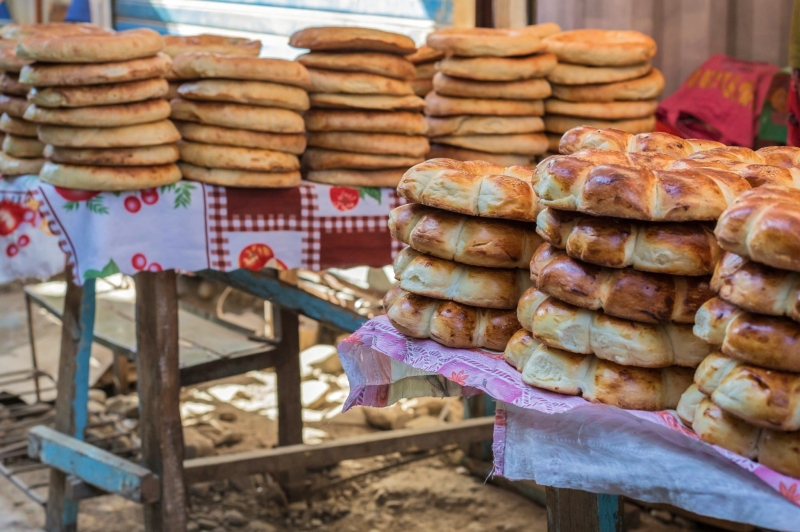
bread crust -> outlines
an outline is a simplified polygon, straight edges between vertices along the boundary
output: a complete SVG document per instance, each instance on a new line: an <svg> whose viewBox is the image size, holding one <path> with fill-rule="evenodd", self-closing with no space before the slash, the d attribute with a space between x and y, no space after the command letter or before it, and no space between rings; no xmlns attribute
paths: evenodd
<svg viewBox="0 0 800 532"><path fill-rule="evenodd" d="M175 121L174 123L183 139L206 144L263 149L289 153L300 156L306 149L306 137L301 134L280 134L260 132L241 129L235 129L191 122Z"/></svg>
<svg viewBox="0 0 800 532"><path fill-rule="evenodd" d="M13 117L6 113L3 113L0 117L0 131L18 136L32 138L37 138L37 124L25 120L21 118Z"/></svg>
<svg viewBox="0 0 800 532"><path fill-rule="evenodd" d="M173 72L181 79L204 79L215 78L240 80L263 81L290 85L308 89L310 85L310 78L306 69L303 65L297 62L279 59L239 56L231 56L208 52L195 52L182 54L175 58L172 67Z"/></svg>
<svg viewBox="0 0 800 532"><path fill-rule="evenodd" d="M177 165L171 164L156 166L106 167L82 165L70 165L48 162L43 165L38 177L43 181L59 187L98 191L111 191L134 190L157 187L175 183L181 179L181 173Z"/></svg>
<svg viewBox="0 0 800 532"><path fill-rule="evenodd" d="M163 36L164 44L163 52L173 58L180 54L195 52L209 52L224 55L250 56L257 57L261 50L262 45L261 41L243 38L205 34L183 36L167 35Z"/></svg>
<svg viewBox="0 0 800 532"><path fill-rule="evenodd" d="M502 135L532 133L541 132L544 128L544 123L541 117L533 116L477 116L469 115L456 115L444 117L437 117L429 116L425 119L428 125L428 135L431 137L473 135Z"/></svg>
<svg viewBox="0 0 800 532"><path fill-rule="evenodd" d="M560 115L546 115L544 119L546 131L563 134L579 126L588 126L601 129L615 129L632 134L637 134L651 132L654 130L656 123L655 115L647 117L631 119L613 120L582 118Z"/></svg>
<svg viewBox="0 0 800 532"><path fill-rule="evenodd" d="M437 143L455 146L467 149L478 150L496 154L514 154L532 156L546 153L548 146L547 137L542 133L531 133L527 134L472 135L450 135L437 137L430 139Z"/></svg>
<svg viewBox="0 0 800 532"><path fill-rule="evenodd" d="M544 242L535 252L530 263L531 277L539 290L569 304L592 310L600 310L610 316L646 323L667 323L671 322L693 324L698 308L715 295L710 286L710 279L706 276L671 276L638 271L632 268L616 269L600 267L573 259L565 252Z"/></svg>
<svg viewBox="0 0 800 532"><path fill-rule="evenodd" d="M389 169L371 170L341 169L321 170L314 170L306 172L306 179L310 181L334 185L369 187L384 187L395 188L399 182L406 168L387 168Z"/></svg>
<svg viewBox="0 0 800 532"><path fill-rule="evenodd" d="M435 91L428 94L425 99L426 106L425 111L428 116L443 116L462 115L519 116L524 115L543 116L545 109L543 100L513 100L466 98L456 98L439 95Z"/></svg>
<svg viewBox="0 0 800 532"><path fill-rule="evenodd" d="M7 114L12 117L17 118L22 118L29 107L32 105L24 98L0 94L0 112Z"/></svg>
<svg viewBox="0 0 800 532"><path fill-rule="evenodd" d="M310 91L316 93L364 94L402 96L413 95L413 90L408 82L384 76L361 72L342 72L331 70L323 70L309 67L308 72L311 80Z"/></svg>
<svg viewBox="0 0 800 532"><path fill-rule="evenodd" d="M53 87L99 85L114 83L120 83L155 78L162 76L169 71L172 66L172 61L166 54L160 53L150 57L126 61L118 61L106 63L94 63L77 65L71 64L43 64L37 63L23 67L20 72L20 82L37 87Z"/></svg>
<svg viewBox="0 0 800 532"><path fill-rule="evenodd" d="M605 102L655 99L662 93L665 85L665 79L660 70L653 68L649 73L637 78L609 83L597 83L585 85L570 85L552 84L552 95L561 100L576 102Z"/></svg>
<svg viewBox="0 0 800 532"><path fill-rule="evenodd" d="M178 120L193 122L237 129L243 129L273 133L304 133L304 123L301 115L288 109L272 108L225 102L200 102L176 98L170 101L171 107L171 118Z"/></svg>
<svg viewBox="0 0 800 532"><path fill-rule="evenodd" d="M96 149L55 147L51 145L45 147L44 153L48 160L57 163L63 163L76 165L109 166L144 166L161 165L175 163L180 157L180 152L175 144L164 144L163 145L127 148L104 148Z"/></svg>
<svg viewBox="0 0 800 532"><path fill-rule="evenodd" d="M580 29L557 33L545 38L545 43L549 52L554 53L561 62L585 65L604 66L622 66L640 63L651 60L655 55L657 48L655 41L650 37L638 31L630 31L591 29Z"/></svg>
<svg viewBox="0 0 800 532"><path fill-rule="evenodd" d="M495 268L517 268L528 269L533 252L542 241L531 224L501 220L484 219L466 216L428 207L418 204L407 204L391 210L389 221L389 228L393 237L422 253L468 265Z"/></svg>
<svg viewBox="0 0 800 532"><path fill-rule="evenodd" d="M51 108L69 108L104 105L114 105L137 102L166 97L168 90L168 84L165 80L158 78L121 83L87 86L32 88L27 99L38 107Z"/></svg>
<svg viewBox="0 0 800 532"><path fill-rule="evenodd" d="M547 78L552 84L569 85L583 85L611 83L637 79L650 73L653 67L650 63L645 62L641 64L617 67L607 67L587 66L575 64L559 63L547 73Z"/></svg>
<svg viewBox="0 0 800 532"><path fill-rule="evenodd" d="M88 107L64 108L46 108L35 105L28 106L23 118L32 122L66 126L91 127L116 127L154 122L166 119L170 116L171 108L169 102L163 99L154 99L140 102L134 102L116 105L108 105Z"/></svg>
<svg viewBox="0 0 800 532"><path fill-rule="evenodd" d="M433 84L431 79L415 79L415 80L408 81L415 95L421 98L423 98L429 93L433 90Z"/></svg>
<svg viewBox="0 0 800 532"><path fill-rule="evenodd" d="M171 121L166 120L156 122L111 128L93 128L62 126L43 124L38 127L39 140L46 144L57 146L80 148L109 148L147 146L171 143L181 140L180 134Z"/></svg>
<svg viewBox="0 0 800 532"><path fill-rule="evenodd" d="M476 57L466 58L453 56L442 59L435 65L438 71L457 78L482 81L516 81L547 77L557 66L557 60L554 55L546 53L521 57L509 58L487 57Z"/></svg>
<svg viewBox="0 0 800 532"><path fill-rule="evenodd" d="M396 279L402 289L412 293L438 299L442 299L476 307L509 310L515 308L521 295L531 284L529 277L523 269L500 269L469 266L423 254L406 247L396 257L393 264Z"/></svg>
<svg viewBox="0 0 800 532"><path fill-rule="evenodd" d="M306 130L313 132L330 132L341 131L387 133L392 133L410 135L425 135L428 131L428 127L423 116L419 113L399 111L395 112L348 110L311 109L304 114Z"/></svg>
<svg viewBox="0 0 800 532"><path fill-rule="evenodd" d="M385 296L383 302L389 321L403 334L416 338L429 338L447 347L467 349L476 348L483 348L502 351L511 337L520 327L513 310L485 309L413 294L395 285Z"/></svg>
<svg viewBox="0 0 800 532"><path fill-rule="evenodd" d="M2 144L2 150L10 156L18 158L41 158L44 150L44 144L34 138L19 137L11 134L6 134Z"/></svg>
<svg viewBox="0 0 800 532"><path fill-rule="evenodd" d="M591 402L608 404L626 409L655 411L676 407L683 392L691 385L692 373L691 369L674 366L662 368L643 368L624 366L589 355L576 354L548 346L540 342L524 329L516 332L509 342L504 353L505 360L522 373L522 381L532 386L568 395L579 395Z"/></svg>
<svg viewBox="0 0 800 532"><path fill-rule="evenodd" d="M42 167L46 161L44 158L21 158L13 157L1 151L0 152L0 174L7 176L14 176L34 174L38 174Z"/></svg>
<svg viewBox="0 0 800 532"><path fill-rule="evenodd" d="M416 136L382 133L340 132L313 132L308 134L308 145L314 147L360 153L395 155L401 155L409 157L423 157L429 152L429 144L427 138L423 136Z"/></svg>
<svg viewBox="0 0 800 532"><path fill-rule="evenodd" d="M425 109L425 100L415 95L397 96L393 95L373 94L362 95L337 93L309 93L311 108L334 109L352 109L381 111L410 110L419 111Z"/></svg>
<svg viewBox="0 0 800 532"><path fill-rule="evenodd" d="M330 27L312 27L295 32L289 39L289 45L298 48L305 48L315 51L350 51L383 52L404 55L410 54L416 51L416 47L412 39L404 35L375 29L355 27Z"/></svg>
<svg viewBox="0 0 800 532"><path fill-rule="evenodd" d="M696 276L711 274L722 253L715 239L711 226L703 223L643 223L611 218L601 218L544 208L537 218L537 231L544 240L557 248L564 249L570 257L589 263L612 268L632 267L637 270L663 274Z"/></svg>
<svg viewBox="0 0 800 532"><path fill-rule="evenodd" d="M401 80L410 80L415 78L416 70L413 64L405 58L392 54L372 52L348 53L312 52L298 56L296 60L310 69L324 69L336 71L369 73Z"/></svg>
<svg viewBox="0 0 800 532"><path fill-rule="evenodd" d="M25 97L32 86L26 84L20 83L18 74L10 72L3 72L0 76L0 91L4 94Z"/></svg>
<svg viewBox="0 0 800 532"><path fill-rule="evenodd" d="M427 158L432 159L450 159L463 162L480 161L498 165L505 167L530 165L532 161L530 156L523 155L503 154L493 154L486 152L472 150L441 144L431 143L431 148Z"/></svg>
<svg viewBox="0 0 800 532"><path fill-rule="evenodd" d="M432 62L440 59L444 57L444 53L425 44L419 47L415 52L405 55L405 59L416 65Z"/></svg>
<svg viewBox="0 0 800 532"><path fill-rule="evenodd" d="M544 25L536 31L526 29L506 28L447 28L439 29L429 34L426 41L428 46L451 55L467 57L502 57L523 56L542 51L546 48L542 38L561 29L553 23Z"/></svg>
<svg viewBox="0 0 800 532"><path fill-rule="evenodd" d="M258 81L210 79L183 82L177 90L180 97L188 100L228 102L269 107L283 108L301 112L307 110L310 106L308 96L305 90L297 87L268 82Z"/></svg>
<svg viewBox="0 0 800 532"><path fill-rule="evenodd" d="M213 145L181 140L178 144L181 160L200 167L215 168L222 168L266 172L287 172L299 170L300 164L297 156L282 152L260 149Z"/></svg>
<svg viewBox="0 0 800 532"><path fill-rule="evenodd" d="M610 120L617 120L647 117L653 115L657 109L658 103L656 99L639 101L605 102L573 102L551 98L545 101L545 113L552 114Z"/></svg>
<svg viewBox="0 0 800 532"><path fill-rule="evenodd" d="M266 172L224 168L217 168L199 167L181 160L178 164L182 173L185 178L214 185L229 187L264 188L284 188L298 186L301 182L301 175L299 171L276 172Z"/></svg>
<svg viewBox="0 0 800 532"><path fill-rule="evenodd" d="M537 212L537 200L530 183L530 170L525 167L505 167L495 164L481 161L461 162L450 159L431 159L409 169L398 186L397 193L408 201L463 214L493 218L505 218L524 221L535 221Z"/></svg>
<svg viewBox="0 0 800 532"><path fill-rule="evenodd" d="M548 98L552 93L550 85L545 79L537 78L527 80L506 82L499 82L467 80L450 76L438 71L433 77L433 86L439 95L467 98L523 100L537 100Z"/></svg>
<svg viewBox="0 0 800 532"><path fill-rule="evenodd" d="M110 34L111 32L97 25L85 23L61 22L50 22L46 23L28 24L11 23L4 25L0 31L3 40L18 41L25 38L40 36L50 36L54 37L58 36L100 34Z"/></svg>
<svg viewBox="0 0 800 532"><path fill-rule="evenodd" d="M576 127L564 132L560 145L560 154L570 154L583 149L591 148L632 153L657 153L665 155L673 159L682 159L703 151L724 147L724 144L715 141L702 139L685 139L663 132L652 132L633 134L617 129L610 128L604 129L586 125Z"/></svg>
<svg viewBox="0 0 800 532"><path fill-rule="evenodd" d="M98 63L130 60L154 56L164 48L164 41L160 34L148 28L139 28L120 31L113 33L92 33L79 35L35 36L21 41L17 44L16 53L21 58L46 63Z"/></svg>
<svg viewBox="0 0 800 532"><path fill-rule="evenodd" d="M308 148L303 155L302 161L304 168L312 170L349 169L375 170L389 168L408 167L423 161L423 156L418 157L398 155L373 154L350 152L317 148Z"/></svg>

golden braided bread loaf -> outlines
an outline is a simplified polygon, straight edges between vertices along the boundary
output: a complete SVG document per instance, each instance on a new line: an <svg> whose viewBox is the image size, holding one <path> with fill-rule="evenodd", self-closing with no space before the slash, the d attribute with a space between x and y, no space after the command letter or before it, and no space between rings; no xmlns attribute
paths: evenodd
<svg viewBox="0 0 800 532"><path fill-rule="evenodd" d="M710 344L721 347L721 351L726 355L743 361L774 370L800 372L800 324L785 318L755 314L745 311L718 298L713 298L702 305L696 315L694 333Z"/></svg>
<svg viewBox="0 0 800 532"><path fill-rule="evenodd" d="M750 312L772 316L786 316L800 323L800 274L777 269L754 262L737 254L726 252L716 267L711 283L711 288L718 293L721 299Z"/></svg>
<svg viewBox="0 0 800 532"><path fill-rule="evenodd" d="M788 147L774 147L768 151L754 151L748 148L732 146L714 149L697 153L671 164L669 169L680 170L702 168L711 168L733 172L737 174L749 182L753 188L765 185L781 185L796 188L800 187L800 168L792 165L795 161L800 162L800 148Z"/></svg>
<svg viewBox="0 0 800 532"><path fill-rule="evenodd" d="M502 220L484 219L457 214L428 207L418 204L408 204L396 208L390 212L389 226L392 236L416 250L441 258L469 265L499 268L528 268L534 251L542 242L541 237L536 233L534 224Z"/></svg>
<svg viewBox="0 0 800 532"><path fill-rule="evenodd" d="M519 371L523 382L536 387L568 395L580 395L589 401L608 404L627 409L644 410L659 410L676 407L682 394L692 383L692 370L674 366L658 369L652 369L624 366L592 356L572 353L545 345L535 338L527 330L520 330L510 340L504 353L505 360Z"/></svg>
<svg viewBox="0 0 800 532"><path fill-rule="evenodd" d="M721 254L711 227L703 223L657 223L635 222L611 218L602 218L544 208L537 218L537 232L545 241L558 248L565 249L569 256L593 264L614 268L632 267L636 270L675 275L711 275Z"/></svg>
<svg viewBox="0 0 800 532"><path fill-rule="evenodd" d="M482 161L473 161L463 162L450 159L431 159L410 168L404 175L397 188L397 193L402 197L412 202L463 214L494 218L506 218L525 221L535 221L538 212L536 196L531 186L532 169L521 166L506 167Z"/></svg>
<svg viewBox="0 0 800 532"><path fill-rule="evenodd" d="M587 148L568 155L552 155L542 160L537 166L533 173L532 182L534 186L549 174L551 170L561 173L572 172L578 172L585 168L590 168L605 164L611 164L658 170L666 169L675 163L675 159L665 154L649 153L630 153L592 148Z"/></svg>
<svg viewBox="0 0 800 532"><path fill-rule="evenodd" d="M700 364L695 372L694 381L700 391L709 396L714 403L726 411L757 426L787 431L800 430L800 374L771 370L743 363L718 353L712 353Z"/></svg>
<svg viewBox="0 0 800 532"><path fill-rule="evenodd" d="M800 190L777 186L766 186L743 193L722 215L716 227L715 234L722 248L760 263L781 269L800 272Z"/></svg>
<svg viewBox="0 0 800 532"><path fill-rule="evenodd" d="M510 338L520 327L514 310L500 310L479 308L450 301L446 301L413 294L404 290L399 286L395 286L384 296L383 303L389 320L403 334L416 338L430 338L443 345L454 348L484 348L502 351Z"/></svg>
<svg viewBox="0 0 800 532"><path fill-rule="evenodd" d="M744 456L776 471L794 477L800 477L800 431L784 432L754 426L728 413L715 404L709 397L698 389L696 385L692 385L682 396L676 410L680 418L704 441Z"/></svg>
<svg viewBox="0 0 800 532"><path fill-rule="evenodd" d="M614 129L600 129L589 126L580 126L567 131L562 137L559 150L561 154L570 154L583 149L590 148L633 153L654 153L666 155L674 159L682 159L696 153L715 148L723 147L726 145L715 141L700 139L685 139L663 132L651 132L634 135L626 132Z"/></svg>
<svg viewBox="0 0 800 532"><path fill-rule="evenodd" d="M606 315L647 323L694 323L696 311L704 302L714 297L707 276L685 277L641 272L629 268L621 269L603 268L573 259L568 254L546 243L537 249L531 262L531 276L539 290L567 303L592 310L602 310Z"/></svg>
<svg viewBox="0 0 800 532"><path fill-rule="evenodd" d="M692 326L668 323L661 325L636 322L613 317L600 312L585 309L564 303L533 287L523 294L517 309L518 320L525 329L530 331L541 341L549 345L575 353L589 354L624 365L654 368L675 365L695 368L711 350L709 345L692 334Z"/></svg>
<svg viewBox="0 0 800 532"><path fill-rule="evenodd" d="M406 248L396 256L394 263L395 276L404 290L423 296L454 301L467 305L486 308L503 309L514 309L522 293L532 284L527 271L519 269L500 269L469 266L423 254L410 248Z"/></svg>

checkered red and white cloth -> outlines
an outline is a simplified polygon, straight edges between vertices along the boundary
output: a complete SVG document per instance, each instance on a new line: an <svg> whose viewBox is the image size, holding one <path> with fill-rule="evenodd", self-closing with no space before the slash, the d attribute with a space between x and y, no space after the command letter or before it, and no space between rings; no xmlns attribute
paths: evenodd
<svg viewBox="0 0 800 532"><path fill-rule="evenodd" d="M343 187L309 183L291 189L256 189L216 187L188 181L154 189L117 193L107 192L99 193L61 189L30 177L29 186L40 201L39 212L76 272L76 281L119 273L132 274L144 270L178 269L186 271L209 269L221 270L301 267L313 270L364 265L380 267L390 263L402 245L391 238L387 225L389 211L403 202L392 189Z"/></svg>

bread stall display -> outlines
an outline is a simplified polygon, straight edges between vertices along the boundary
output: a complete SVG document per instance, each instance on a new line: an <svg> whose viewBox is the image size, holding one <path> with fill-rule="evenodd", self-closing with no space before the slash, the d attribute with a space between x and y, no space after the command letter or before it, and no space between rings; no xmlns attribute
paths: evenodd
<svg viewBox="0 0 800 532"><path fill-rule="evenodd" d="M545 112L544 99L550 96L551 89L546 77L556 66L556 56L545 51L544 38L561 30L558 26L550 23L514 29L475 28L467 29L449 28L433 32L426 38L429 46L447 55L436 64L436 73L433 78L433 91L426 96L426 112L432 146L430 157L445 157L460 160L485 160L506 166L531 164L534 156L546 153L548 146L542 118Z"/></svg>
<svg viewBox="0 0 800 532"><path fill-rule="evenodd" d="M171 69L172 59L160 52L164 46L162 37L150 29L137 29L108 34L94 34L57 37L41 36L20 41L16 49L18 57L34 62L22 68L19 82L32 85L23 119L37 123L38 140L46 145L44 152L47 161L38 175L42 180L60 187L88 190L134 190L170 184L181 179L180 171L175 163L179 156L176 141L181 137L169 120L170 106L166 99L167 83L162 76Z"/></svg>
<svg viewBox="0 0 800 532"><path fill-rule="evenodd" d="M174 61L173 70L180 78L194 80L182 83L178 90L178 97L171 99L172 117L182 136L180 143L180 167L185 178L223 186L246 187L289 187L298 185L301 181L299 156L306 147L304 122L301 113L310 107L307 91L310 82L308 73L303 65L292 61L244 56L233 56L207 52L191 52L178 55Z"/></svg>
<svg viewBox="0 0 800 532"><path fill-rule="evenodd" d="M697 314L694 329L696 335L714 346L716 352L705 359L695 374L693 387L682 396L678 412L703 440L748 457L789 476L800 478L800 314L800 190L770 184L742 194L722 215L715 231L720 246L725 252L714 273L711 286L718 296L704 304Z"/></svg>
<svg viewBox="0 0 800 532"><path fill-rule="evenodd" d="M503 350L512 334L520 328L515 309L520 296L531 284L527 269L532 254L542 240L535 232L536 198L530 183L530 169L523 167L505 167L482 161L462 162L444 159L435 159L416 165L407 171L398 187L398 194L410 203L392 210L388 227L393 237L408 245L395 259L394 270L398 284L385 296L384 303L388 318L397 329L414 338L430 338L448 347Z"/></svg>
<svg viewBox="0 0 800 532"><path fill-rule="evenodd" d="M406 59L410 61L415 66L415 74L414 79L410 81L413 90L416 95L424 98L427 94L433 90L433 80L436 70L436 62L444 57L444 53L429 46L423 45L415 52L406 56Z"/></svg>
<svg viewBox="0 0 800 532"><path fill-rule="evenodd" d="M579 29L556 34L545 38L547 51L558 58L558 65L547 75L552 87L552 97L545 101L545 125L548 135L550 152L558 153L558 143L562 134L575 127L586 125L602 128L613 128L635 134L654 130L657 99L664 88L664 76L649 63L656 53L656 42L651 38L637 31L618 31L594 29Z"/></svg>
<svg viewBox="0 0 800 532"><path fill-rule="evenodd" d="M309 146L302 159L306 180L337 185L381 187L395 187L409 167L424 161L429 148L423 116L424 100L415 94L410 82L416 75L415 67L405 56L416 51L415 43L407 36L373 29L350 27L317 27L300 30L291 36L289 45L310 50L297 58L298 63L307 66L310 77L310 109L305 115Z"/></svg>
<svg viewBox="0 0 800 532"><path fill-rule="evenodd" d="M45 162L43 155L44 145L37 138L36 123L23 119L24 114L30 104L27 100L27 94L31 87L19 81L19 74L23 67L32 62L16 56L16 45L21 39L39 36L57 36L62 35L108 33L100 27L84 24L49 23L36 25L7 24L0 31L2 38L0 42L0 109L0 130L5 134L0 155L0 173L7 176L14 176L28 174L38 174Z"/></svg>

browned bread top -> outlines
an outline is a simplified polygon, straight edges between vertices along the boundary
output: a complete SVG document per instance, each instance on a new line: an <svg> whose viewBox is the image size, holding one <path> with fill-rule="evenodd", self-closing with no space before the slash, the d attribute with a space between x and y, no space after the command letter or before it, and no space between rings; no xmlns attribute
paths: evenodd
<svg viewBox="0 0 800 532"><path fill-rule="evenodd" d="M410 37L395 33L370 28L352 27L311 27L296 32L289 38L289 45L298 48L305 48L315 51L370 51L383 52L406 55L416 51L416 46Z"/></svg>
<svg viewBox="0 0 800 532"><path fill-rule="evenodd" d="M663 132L652 132L633 135L626 132L614 129L600 129L589 126L580 126L567 131L562 137L559 151L563 154L569 154L583 149L590 148L636 153L658 153L677 159L685 158L695 153L715 148L724 147L725 145L715 141L700 139L685 139Z"/></svg>

